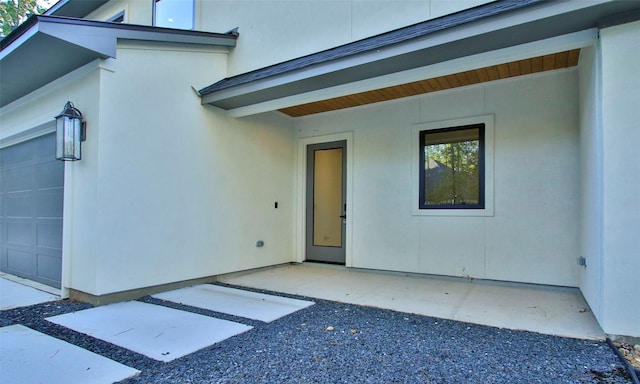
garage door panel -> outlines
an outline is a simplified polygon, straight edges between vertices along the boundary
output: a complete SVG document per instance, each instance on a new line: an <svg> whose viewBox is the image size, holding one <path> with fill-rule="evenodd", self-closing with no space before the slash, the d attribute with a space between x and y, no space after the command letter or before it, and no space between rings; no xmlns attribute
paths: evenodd
<svg viewBox="0 0 640 384"><path fill-rule="evenodd" d="M9 174L8 169L1 167L5 164L0 163L0 181L1 179L0 186L0 193L4 194L7 190L7 185ZM2 153L1 149L0 153Z"/></svg>
<svg viewBox="0 0 640 384"><path fill-rule="evenodd" d="M56 248L62 248L62 225L61 220L52 220L52 222L37 223L37 240L36 245L38 246Z"/></svg>
<svg viewBox="0 0 640 384"><path fill-rule="evenodd" d="M36 192L33 199L36 210L36 216L42 218L42 217L51 218L63 218L63 188L49 190Z"/></svg>
<svg viewBox="0 0 640 384"><path fill-rule="evenodd" d="M59 164L50 162L48 163L38 164L36 167L36 176L34 182L34 189L39 189L58 188L63 187L64 177L64 168L59 166Z"/></svg>
<svg viewBox="0 0 640 384"><path fill-rule="evenodd" d="M33 242L32 223L30 222L25 222L9 220L7 222L7 245L18 245L31 246Z"/></svg>
<svg viewBox="0 0 640 384"><path fill-rule="evenodd" d="M41 253L37 253L37 260L38 276L44 279L52 281L56 281L60 279L61 259L59 255L54 256Z"/></svg>
<svg viewBox="0 0 640 384"><path fill-rule="evenodd" d="M33 216L33 210L32 203L30 198L31 194L30 192L18 192L16 193L8 193L3 195L2 200L2 207L4 210L6 217L11 218L28 218Z"/></svg>
<svg viewBox="0 0 640 384"><path fill-rule="evenodd" d="M17 275L22 275L27 277L36 275L37 268L37 264L36 259L32 257L31 252L15 249L7 249L7 266L8 272L13 273Z"/></svg>
<svg viewBox="0 0 640 384"><path fill-rule="evenodd" d="M62 248L64 163L55 159L55 134L49 134L44 136L8 147L0 149L0 176L3 180L0 184L0 270L56 287L60 287L62 256Z"/></svg>
<svg viewBox="0 0 640 384"><path fill-rule="evenodd" d="M55 135L47 135L41 137L37 139L37 146L35 156L36 158L48 160L49 159L55 158L56 152L56 139Z"/></svg>
<svg viewBox="0 0 640 384"><path fill-rule="evenodd" d="M2 166L3 168L17 165L33 161L35 157L35 154L32 149L27 146L19 144L2 150L0 158L2 161Z"/></svg>
<svg viewBox="0 0 640 384"><path fill-rule="evenodd" d="M8 192L27 191L31 189L33 181L32 173L29 167L16 167L18 168L11 169L4 172L3 182L4 186L4 191Z"/></svg>

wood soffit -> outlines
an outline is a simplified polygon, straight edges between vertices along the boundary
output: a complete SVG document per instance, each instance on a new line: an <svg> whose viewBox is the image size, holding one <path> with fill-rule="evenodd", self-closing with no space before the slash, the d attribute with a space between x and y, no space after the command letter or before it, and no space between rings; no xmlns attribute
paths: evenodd
<svg viewBox="0 0 640 384"><path fill-rule="evenodd" d="M463 72L408 83L354 94L303 104L278 110L292 117L299 117L324 112L348 108L386 101L482 83L536 73L572 67L578 64L580 49L567 51L485 67Z"/></svg>

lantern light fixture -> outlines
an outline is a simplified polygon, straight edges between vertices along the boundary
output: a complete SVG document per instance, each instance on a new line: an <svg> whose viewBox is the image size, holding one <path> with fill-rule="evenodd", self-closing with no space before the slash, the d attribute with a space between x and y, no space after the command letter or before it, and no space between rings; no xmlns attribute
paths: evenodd
<svg viewBox="0 0 640 384"><path fill-rule="evenodd" d="M57 141L56 154L56 159L64 161L75 161L81 159L81 141L86 141L86 127L81 112L68 100L63 110L59 115L55 117L56 121L56 137Z"/></svg>

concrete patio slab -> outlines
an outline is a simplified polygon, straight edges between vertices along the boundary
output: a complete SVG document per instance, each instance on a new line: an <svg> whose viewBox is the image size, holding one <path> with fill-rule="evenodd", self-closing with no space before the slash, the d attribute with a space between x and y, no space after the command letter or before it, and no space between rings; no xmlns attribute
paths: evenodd
<svg viewBox="0 0 640 384"><path fill-rule="evenodd" d="M0 278L0 310L5 310L20 307L28 306L61 299L56 295L28 286L10 280L4 276Z"/></svg>
<svg viewBox="0 0 640 384"><path fill-rule="evenodd" d="M167 362L194 352L252 328L246 325L169 308L135 301L129 301L47 318L49 321L142 354L156 360Z"/></svg>
<svg viewBox="0 0 640 384"><path fill-rule="evenodd" d="M71 383L104 384L116 382L138 374L140 371L81 348L21 325L12 325L0 329L0 378L3 383L35 383L64 384Z"/></svg>
<svg viewBox="0 0 640 384"><path fill-rule="evenodd" d="M261 321L270 322L314 304L313 302L270 295L208 284L195 286L176 290L154 295L152 297L182 304Z"/></svg>
<svg viewBox="0 0 640 384"><path fill-rule="evenodd" d="M604 339L605 335L578 289L502 282L470 280L460 278L444 277L355 269L337 266L307 263L302 263L222 276L219 281L230 284L363 305L504 328L522 330L582 339Z"/></svg>

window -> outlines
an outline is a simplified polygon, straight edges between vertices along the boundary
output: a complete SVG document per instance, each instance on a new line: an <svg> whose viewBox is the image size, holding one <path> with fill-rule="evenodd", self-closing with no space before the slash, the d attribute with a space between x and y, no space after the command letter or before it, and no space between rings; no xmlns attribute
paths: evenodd
<svg viewBox="0 0 640 384"><path fill-rule="evenodd" d="M179 29L193 29L194 25L194 0L154 0L154 16L153 23L155 26Z"/></svg>
<svg viewBox="0 0 640 384"><path fill-rule="evenodd" d="M485 136L485 123L419 131L420 148L419 187L419 209L485 209L485 203L485 152L484 148Z"/></svg>

